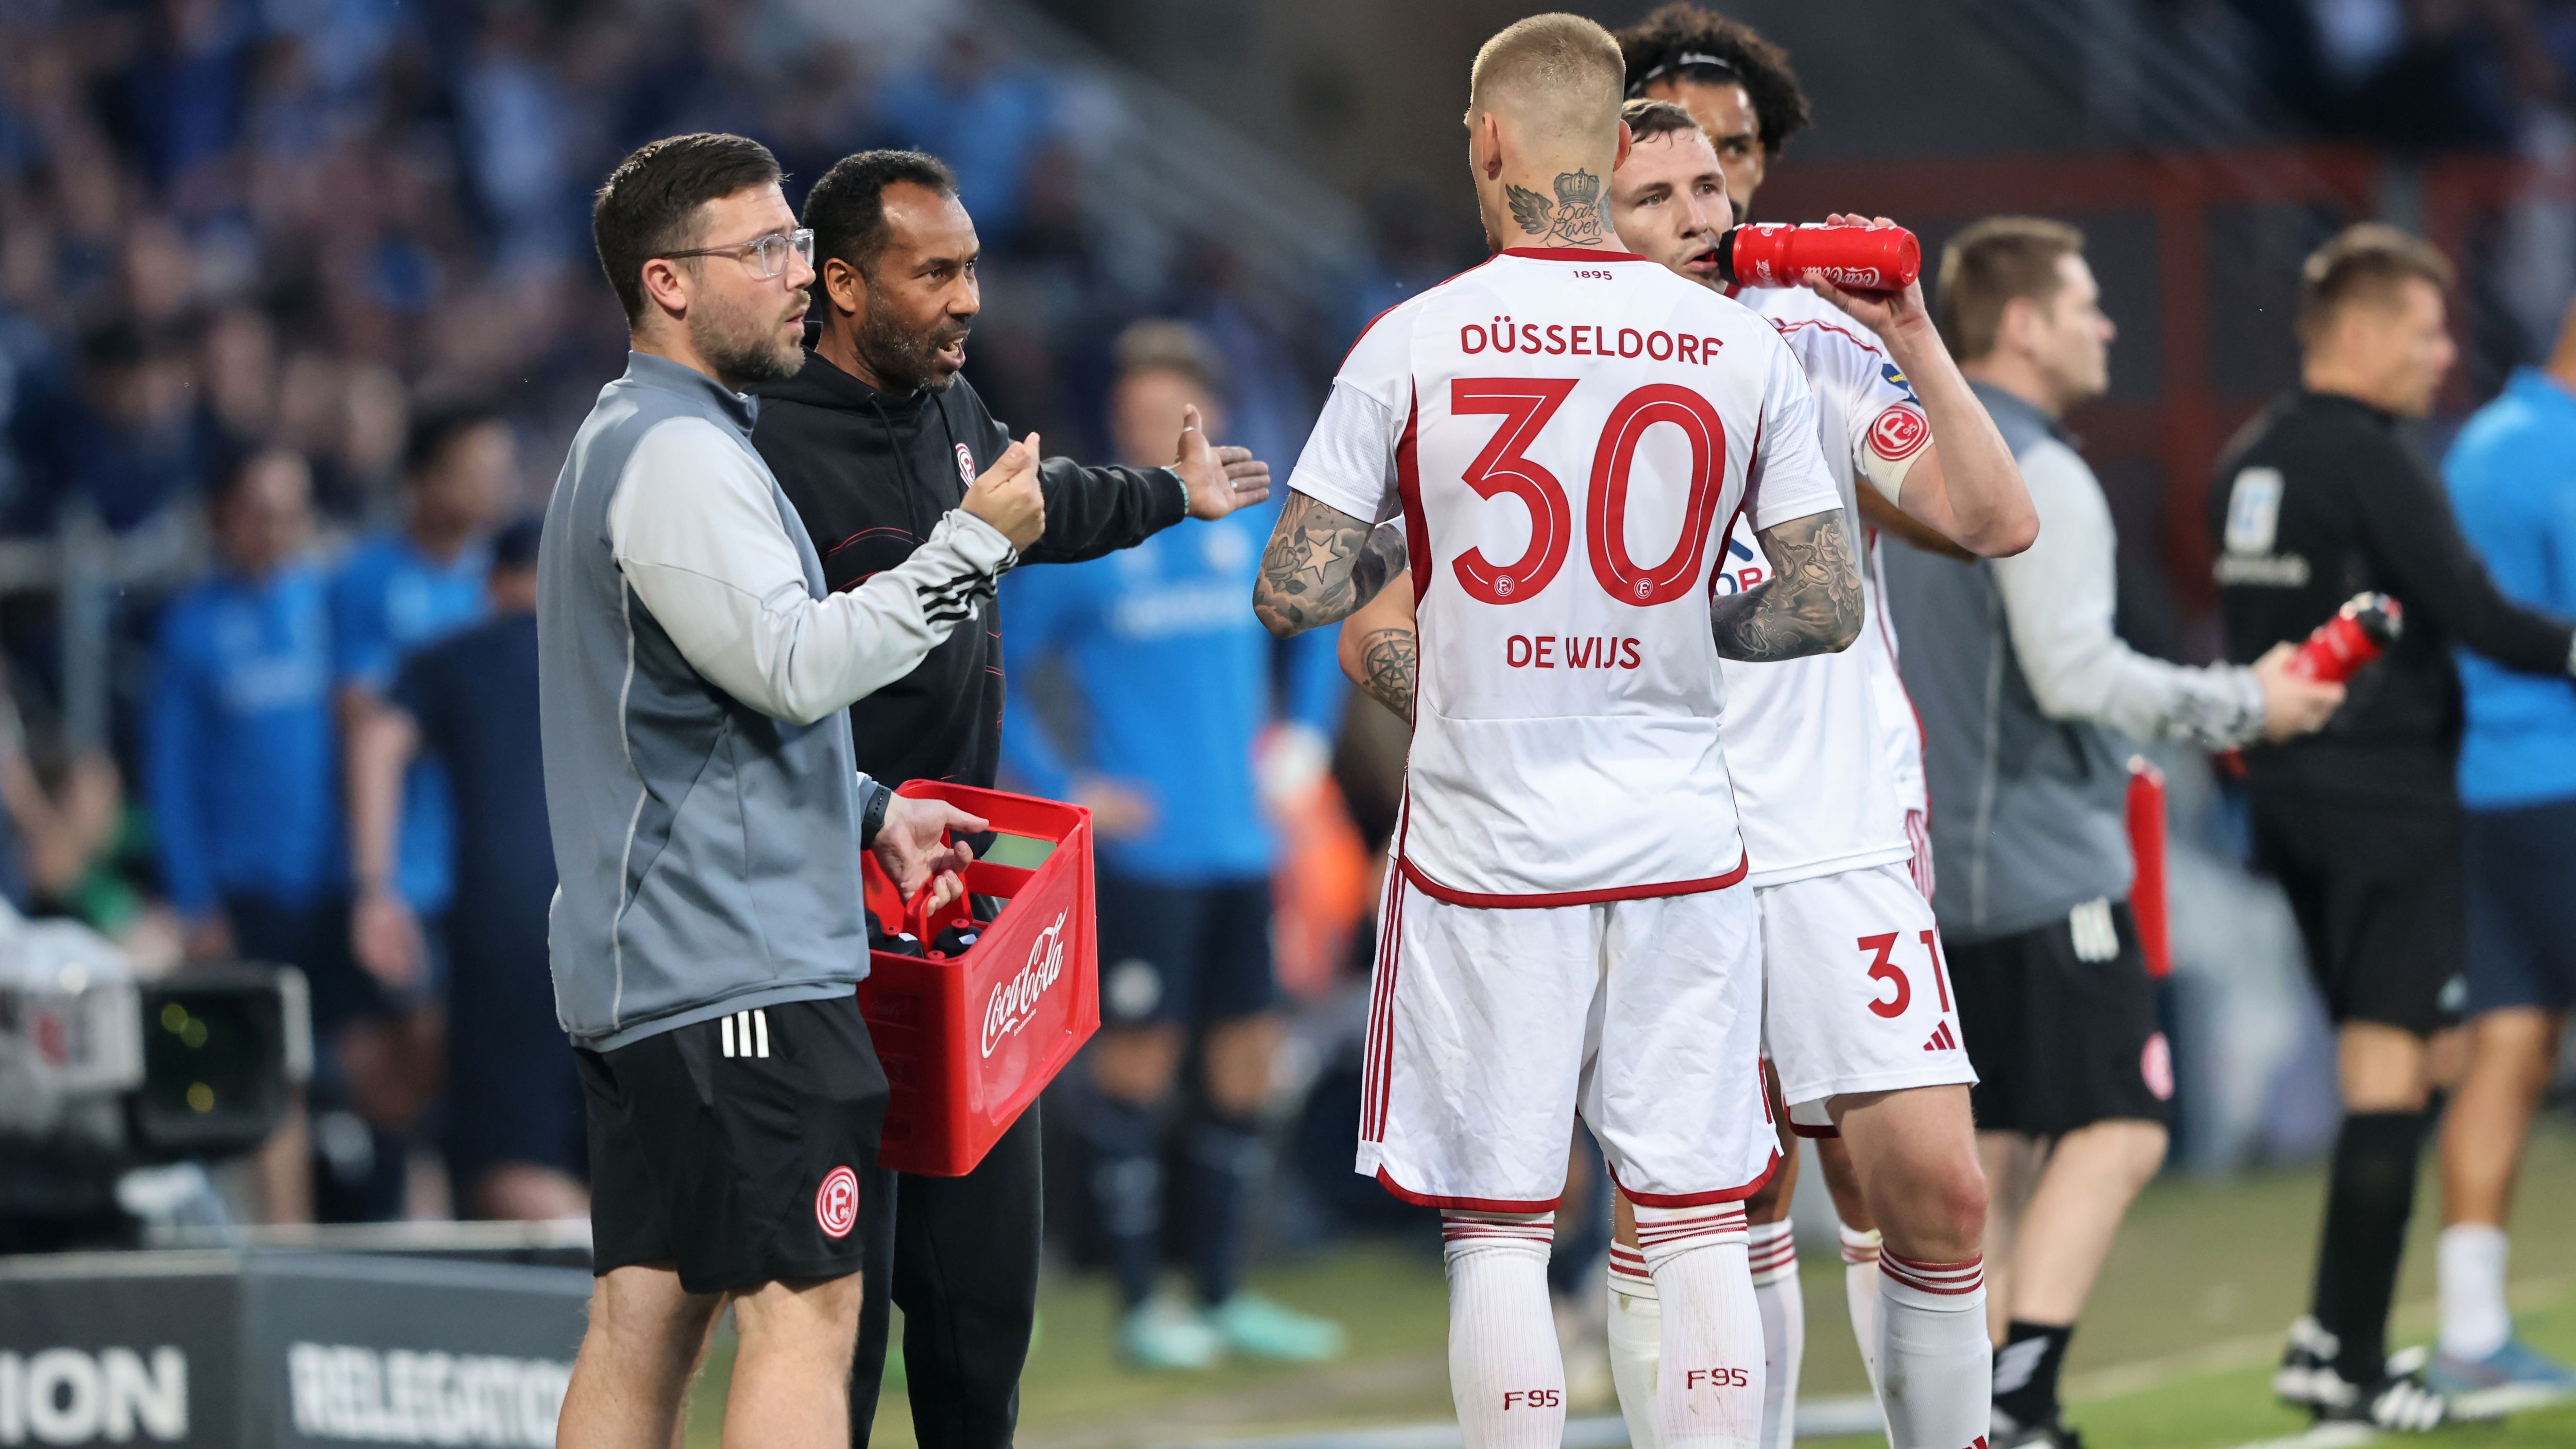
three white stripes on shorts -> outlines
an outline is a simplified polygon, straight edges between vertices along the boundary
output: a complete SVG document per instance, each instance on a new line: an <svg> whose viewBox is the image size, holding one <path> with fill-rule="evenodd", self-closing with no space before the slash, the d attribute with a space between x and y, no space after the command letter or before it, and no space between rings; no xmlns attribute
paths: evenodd
<svg viewBox="0 0 2576 1449"><path fill-rule="evenodd" d="M736 1012L720 1018L721 1049L723 1057L766 1058L770 1056L769 1033L764 1009L755 1008Z"/></svg>

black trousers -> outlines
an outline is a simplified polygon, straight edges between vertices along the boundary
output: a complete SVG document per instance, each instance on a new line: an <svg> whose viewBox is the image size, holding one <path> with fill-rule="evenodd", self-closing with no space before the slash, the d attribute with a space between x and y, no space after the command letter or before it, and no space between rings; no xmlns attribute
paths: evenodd
<svg viewBox="0 0 2576 1449"><path fill-rule="evenodd" d="M1039 1266L1041 1226L1040 1104L1033 1103L971 1174L956 1178L917 1176L872 1167L863 1177L862 1210L864 1297L850 1387L851 1437L854 1449L866 1449L877 1412L893 1303L905 1312L904 1358L912 1417L920 1449L1010 1449L1017 1423L1018 1385L1031 1339Z"/></svg>

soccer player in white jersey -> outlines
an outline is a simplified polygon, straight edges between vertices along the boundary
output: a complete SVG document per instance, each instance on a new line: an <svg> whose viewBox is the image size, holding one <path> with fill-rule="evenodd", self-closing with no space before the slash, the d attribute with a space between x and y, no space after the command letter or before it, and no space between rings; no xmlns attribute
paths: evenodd
<svg viewBox="0 0 2576 1449"><path fill-rule="evenodd" d="M1255 610L1281 636L1341 620L1409 563L1422 643L1416 722L1375 976L1357 1167L1403 1198L1442 1209L1450 1280L1452 1388L1468 1446L1539 1449L1561 1441L1565 1394L1544 1273L1573 1113L1580 1110L1635 1208L1643 1259L1665 1302L1654 1424L1667 1446L1753 1446L1758 1435L1763 1359L1740 1206L1778 1159L1759 1072L1758 930L1719 732L1722 658L1783 659L1846 648L1861 626L1860 579L1802 375L1778 333L1744 308L1621 249L1605 220L1606 180L1627 148L1616 43L1589 19L1546 14L1505 29L1478 53L1467 120L1478 207L1500 255L1382 315L1354 346L1302 456L1256 586ZM1718 599L1715 562L1742 514L1774 572L1763 587Z"/></svg>
<svg viewBox="0 0 2576 1449"><path fill-rule="evenodd" d="M1911 848L1878 730L1868 663L1857 650L1779 663L1727 665L1723 735L1764 920L1766 1023L1784 1097L1811 1130L1828 1130L1832 1109L1849 1120L1869 1190L1898 1240L1893 1261L1872 1264L1898 1305L1863 1342L1874 1357L1879 1332L1894 1340L1888 1409L1898 1445L1962 1449L1984 1429L1986 1340L1975 1266L1983 1200L1963 1084L1972 1080L1930 942L1931 913L1904 865ZM1821 442L1847 498L1862 482L1898 496L1940 528L1997 551L2015 551L2031 537L2030 509L2009 454L1945 354L1928 359L1926 401L1886 374L1886 355L1850 320L1775 321L1813 384ZM1716 286L1714 247L1730 213L1714 147L1688 113L1669 103L1632 100L1623 111L1635 143L1612 181L1615 224L1624 243L1682 275ZM1789 1444L1802 1320L1785 1220L1752 1242L1767 1351L1764 1444ZM1657 1298L1631 1247L1613 1251L1612 1354L1635 1443L1653 1444L1653 1424L1639 1414L1657 1385ZM1402 711L1408 634L1401 590L1392 589L1345 626L1345 664L1364 687ZM1757 586L1768 568L1751 550L1731 546L1720 594ZM1844 300L1920 323L1919 288L1886 301ZM1926 406L1951 435L1946 457L1928 441Z"/></svg>

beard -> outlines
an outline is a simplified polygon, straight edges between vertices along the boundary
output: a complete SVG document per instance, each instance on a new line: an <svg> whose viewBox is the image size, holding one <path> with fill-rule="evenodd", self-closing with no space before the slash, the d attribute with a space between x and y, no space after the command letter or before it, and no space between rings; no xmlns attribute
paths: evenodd
<svg viewBox="0 0 2576 1449"><path fill-rule="evenodd" d="M852 340L857 354L890 393L907 394L922 390L945 391L959 374L942 366L938 354L948 347L963 343L972 325L943 314L938 324L926 330L912 330L880 303L873 289Z"/></svg>
<svg viewBox="0 0 2576 1449"><path fill-rule="evenodd" d="M750 386L791 377L801 369L805 355L798 337L780 338L769 324L754 322L748 315L727 316L691 315L691 344L728 387L740 392Z"/></svg>

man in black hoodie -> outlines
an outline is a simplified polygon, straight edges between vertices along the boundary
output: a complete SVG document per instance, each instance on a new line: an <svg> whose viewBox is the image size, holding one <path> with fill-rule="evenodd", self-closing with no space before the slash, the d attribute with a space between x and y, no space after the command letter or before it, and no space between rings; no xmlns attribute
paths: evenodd
<svg viewBox="0 0 2576 1449"><path fill-rule="evenodd" d="M921 152L871 151L844 158L813 186L803 218L814 234L820 331L800 372L764 387L753 440L816 542L830 587L840 591L905 560L1012 440L961 376L966 336L979 309L976 233L947 166ZM861 1191L865 1297L850 1393L853 1444L864 1447L874 1421L893 1301L906 1312L905 1361L916 1434L923 1449L1004 1449L1011 1441L1035 1302L1040 1226L1039 1114L1032 1108L966 1177L928 1178L870 1169ZM989 787L994 783L1004 691L999 610L988 594L975 621L962 625L909 676L878 691L852 723L859 768L890 785L921 777ZM1212 448L1191 411L1167 468L1086 467L1058 457L1040 464L1047 531L1021 554L1021 563L1074 562L1131 546L1186 517L1214 519L1268 498L1270 468L1241 448Z"/></svg>

